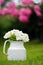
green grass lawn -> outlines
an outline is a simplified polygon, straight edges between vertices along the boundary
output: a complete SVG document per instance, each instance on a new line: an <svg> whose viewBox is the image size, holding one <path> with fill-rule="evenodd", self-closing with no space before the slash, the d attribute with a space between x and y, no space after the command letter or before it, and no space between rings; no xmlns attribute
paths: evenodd
<svg viewBox="0 0 43 65"><path fill-rule="evenodd" d="M39 42L35 40L33 41L28 42L30 43L25 43L24 45L26 49L27 54L27 58L26 61L9 61L7 60L7 56L3 54L3 46L4 42L2 41L0 41L0 65L43 65L43 43L39 43ZM8 48L8 45L7 46Z"/></svg>

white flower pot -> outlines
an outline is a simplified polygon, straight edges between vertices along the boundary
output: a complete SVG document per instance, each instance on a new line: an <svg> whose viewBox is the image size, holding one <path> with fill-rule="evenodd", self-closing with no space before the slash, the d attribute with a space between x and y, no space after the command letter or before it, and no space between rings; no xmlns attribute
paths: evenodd
<svg viewBox="0 0 43 65"><path fill-rule="evenodd" d="M22 41L12 41L7 40L6 42L5 40L3 51L5 55L6 53L8 60L26 60L26 48L25 50L24 45ZM10 48L9 46L8 51L9 52L5 53L5 49L6 43L9 41L10 43Z"/></svg>

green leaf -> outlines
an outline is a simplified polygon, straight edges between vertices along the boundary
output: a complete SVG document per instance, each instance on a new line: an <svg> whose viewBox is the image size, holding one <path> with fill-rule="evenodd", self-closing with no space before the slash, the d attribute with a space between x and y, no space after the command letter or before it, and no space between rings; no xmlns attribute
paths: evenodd
<svg viewBox="0 0 43 65"><path fill-rule="evenodd" d="M16 39L16 36L13 34L12 34L9 39L13 41L17 40Z"/></svg>

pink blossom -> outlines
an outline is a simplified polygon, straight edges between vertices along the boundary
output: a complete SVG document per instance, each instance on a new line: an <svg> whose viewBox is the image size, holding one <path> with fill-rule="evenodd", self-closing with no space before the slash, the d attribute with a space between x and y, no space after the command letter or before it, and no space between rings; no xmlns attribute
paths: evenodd
<svg viewBox="0 0 43 65"><path fill-rule="evenodd" d="M34 8L34 10L37 16L41 16L42 15L40 11L41 10L39 6L37 5L35 5Z"/></svg>
<svg viewBox="0 0 43 65"><path fill-rule="evenodd" d="M42 16L41 12L37 11L36 12L35 11L36 15L40 17L41 16Z"/></svg>
<svg viewBox="0 0 43 65"><path fill-rule="evenodd" d="M0 0L0 4L3 4L5 1L6 0Z"/></svg>
<svg viewBox="0 0 43 65"><path fill-rule="evenodd" d="M0 15L2 15L2 10L0 8Z"/></svg>
<svg viewBox="0 0 43 65"><path fill-rule="evenodd" d="M15 3L11 2L9 2L8 7L11 8L16 8L16 7Z"/></svg>
<svg viewBox="0 0 43 65"><path fill-rule="evenodd" d="M22 0L22 4L27 5L28 4L28 0Z"/></svg>
<svg viewBox="0 0 43 65"><path fill-rule="evenodd" d="M11 10L7 8L3 8L2 11L2 15L10 14L11 12Z"/></svg>
<svg viewBox="0 0 43 65"><path fill-rule="evenodd" d="M31 6L32 6L34 2L32 1L34 0L28 0L28 5Z"/></svg>
<svg viewBox="0 0 43 65"><path fill-rule="evenodd" d="M22 0L22 4L32 6L33 4L33 0Z"/></svg>
<svg viewBox="0 0 43 65"><path fill-rule="evenodd" d="M18 17L19 13L18 9L14 9L11 13L11 16L16 17Z"/></svg>
<svg viewBox="0 0 43 65"><path fill-rule="evenodd" d="M32 12L30 9L26 8L23 8L21 9L19 14L22 15L23 14L24 15L29 16L33 13Z"/></svg>
<svg viewBox="0 0 43 65"><path fill-rule="evenodd" d="M34 11L40 11L40 7L37 5L34 6Z"/></svg>
<svg viewBox="0 0 43 65"><path fill-rule="evenodd" d="M20 22L27 23L28 21L28 17L23 15L22 14L19 18Z"/></svg>
<svg viewBox="0 0 43 65"><path fill-rule="evenodd" d="M40 1L43 3L43 0Z"/></svg>

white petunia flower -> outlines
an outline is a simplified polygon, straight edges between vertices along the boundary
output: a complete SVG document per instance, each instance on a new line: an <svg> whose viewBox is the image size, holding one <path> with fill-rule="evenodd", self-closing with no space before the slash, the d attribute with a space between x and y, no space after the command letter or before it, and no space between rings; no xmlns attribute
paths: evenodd
<svg viewBox="0 0 43 65"><path fill-rule="evenodd" d="M4 36L5 40L6 39L10 37L10 32L7 32Z"/></svg>
<svg viewBox="0 0 43 65"><path fill-rule="evenodd" d="M11 35L12 34L15 32L10 31L8 32L4 35L5 40L6 39L9 38Z"/></svg>
<svg viewBox="0 0 43 65"><path fill-rule="evenodd" d="M6 39L11 37L11 35L15 35L16 36L16 40L23 41L24 42L28 42L29 41L29 37L28 34L24 33L21 31L14 29L10 31L5 34L4 37Z"/></svg>
<svg viewBox="0 0 43 65"><path fill-rule="evenodd" d="M22 36L24 42L28 42L29 41L29 37L28 34L23 34L23 38Z"/></svg>

